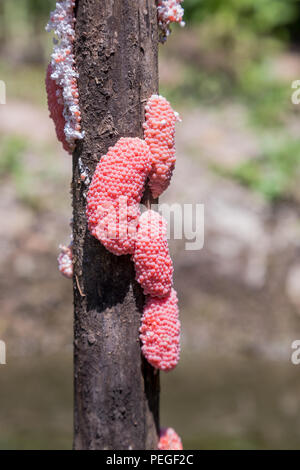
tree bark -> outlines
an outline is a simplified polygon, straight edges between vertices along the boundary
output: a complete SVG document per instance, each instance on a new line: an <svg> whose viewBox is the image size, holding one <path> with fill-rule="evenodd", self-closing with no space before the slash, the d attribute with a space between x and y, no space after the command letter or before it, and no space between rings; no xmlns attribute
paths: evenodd
<svg viewBox="0 0 300 470"><path fill-rule="evenodd" d="M159 420L159 375L141 356L139 330L144 298L140 287L135 281L134 267L129 256L113 256L88 232L85 212L87 187L80 177L80 167L85 169L91 178L100 157L121 137L143 137L142 124L144 120L144 105L150 95L158 92L158 67L157 52L158 48L156 0L76 0L76 35L75 48L76 66L79 73L78 83L84 139L78 143L73 156L73 178L72 187L73 197L74 309L75 313L74 332L74 386L75 398L74 449L157 449Z"/></svg>

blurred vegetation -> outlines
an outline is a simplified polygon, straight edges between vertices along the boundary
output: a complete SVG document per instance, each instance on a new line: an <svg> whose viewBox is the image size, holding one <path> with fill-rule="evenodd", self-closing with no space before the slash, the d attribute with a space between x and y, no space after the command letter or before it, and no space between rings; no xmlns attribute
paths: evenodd
<svg viewBox="0 0 300 470"><path fill-rule="evenodd" d="M61 182L63 177L60 173L52 158L53 152L53 147L43 143L31 142L23 136L14 134L12 135L0 135L0 184L8 180L13 188L19 202L36 212L49 209L51 205L53 197L51 199L51 189ZM32 172L31 165L34 165L34 172ZM39 163L42 154L43 161Z"/></svg>
<svg viewBox="0 0 300 470"><path fill-rule="evenodd" d="M22 156L26 148L26 143L23 138L15 136L2 136L0 146L1 159L0 162L0 179L5 178L11 176L17 177L21 175L23 171Z"/></svg>
<svg viewBox="0 0 300 470"><path fill-rule="evenodd" d="M55 0L19 0L15 3L10 0L1 0L0 5L0 50L5 56L8 62L12 62L19 61L33 63L42 63L45 59L45 55L49 50L50 38L46 39L45 28L50 12L55 6ZM48 43L48 47L44 46Z"/></svg>
<svg viewBox="0 0 300 470"><path fill-rule="evenodd" d="M188 43L184 40L180 46L180 32L174 43L167 46L167 53L172 55L179 54L185 66L180 83L174 83L174 87L169 92L175 100L193 103L202 102L215 105L223 99L231 99L237 97L253 107L259 124L261 118L264 125L273 124L276 114L276 110L282 107L290 94L284 85L268 69L269 60L279 52L284 50L289 44L289 29L299 17L300 5L298 0L184 0L186 24L191 31L191 37Z"/></svg>
<svg viewBox="0 0 300 470"><path fill-rule="evenodd" d="M40 200L32 189L34 187L32 174L29 167L25 164L25 154L29 145L25 137L14 135L1 136L0 151L1 158L0 161L0 182L9 179L14 189L19 200L30 207L32 209L38 209L39 207Z"/></svg>
<svg viewBox="0 0 300 470"><path fill-rule="evenodd" d="M215 165L213 168L222 175L233 178L242 184L247 186L263 195L267 200L274 201L292 197L292 194L294 182L298 180L300 175L300 140L276 138L273 135L272 138L267 140L264 144L260 155L239 165L232 170L225 169Z"/></svg>
<svg viewBox="0 0 300 470"><path fill-rule="evenodd" d="M163 60L167 60L167 56L175 61L180 57L177 80L167 81L160 91L179 107L192 107L203 106L216 108L231 103L238 103L244 106L248 117L249 128L253 128L261 142L261 155L240 165L231 171L214 167L219 172L238 181L261 194L269 200L276 200L293 194L299 172L299 155L300 141L290 137L287 125L292 116L298 112L297 107L291 104L291 79L274 72L274 65L277 59L298 46L294 30L299 23L300 9L300 0L184 0L185 16L189 32L177 30L173 40L161 52ZM273 144L266 144L265 134L272 136ZM280 130L280 143L275 137Z"/></svg>
<svg viewBox="0 0 300 470"><path fill-rule="evenodd" d="M185 18L190 23L199 23L210 22L213 17L214 25L218 25L219 31L228 36L232 36L237 37L238 33L249 34L253 32L264 34L278 32L286 34L288 30L285 28L295 21L295 17L297 13L298 0L201 0L184 0Z"/></svg>
<svg viewBox="0 0 300 470"><path fill-rule="evenodd" d="M219 172L259 192L268 199L273 200L283 198L292 193L299 171L299 141L289 136L285 129L287 120L298 112L297 107L291 104L291 83L274 73L273 62L278 56L298 45L295 33L300 17L300 0L184 0L186 26L183 30L173 25L173 37L161 50L161 58L169 64L172 59L178 65L172 80L162 81L160 90L179 108L203 106L217 108L227 103L237 102L246 108L250 128L256 129L257 135L261 136L261 154L230 171L214 167ZM16 98L45 106L45 95L43 86L45 67L51 48L51 35L44 32L49 13L55 6L55 0L20 0L16 3L9 0L0 0L0 77L8 83L8 94ZM273 135L273 145L265 144L265 132ZM277 146L276 129L280 129L280 142Z"/></svg>

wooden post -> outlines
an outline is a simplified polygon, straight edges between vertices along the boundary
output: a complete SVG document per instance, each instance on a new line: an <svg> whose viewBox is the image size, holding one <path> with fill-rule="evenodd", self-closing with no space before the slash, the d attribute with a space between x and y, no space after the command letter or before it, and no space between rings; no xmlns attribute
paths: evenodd
<svg viewBox="0 0 300 470"><path fill-rule="evenodd" d="M74 449L157 449L159 420L159 374L142 359L139 338L139 329L144 300L140 287L134 280L134 268L129 256L113 256L88 232L85 211L87 186L80 178L80 166L86 169L91 177L100 158L121 137L143 137L142 124L144 120L144 105L150 95L158 92L158 50L157 17L155 0L76 0L76 30L75 53L83 128L85 132L85 139L79 142L73 156L73 183L74 287L75 334L74 345L74 377L75 398Z"/></svg>

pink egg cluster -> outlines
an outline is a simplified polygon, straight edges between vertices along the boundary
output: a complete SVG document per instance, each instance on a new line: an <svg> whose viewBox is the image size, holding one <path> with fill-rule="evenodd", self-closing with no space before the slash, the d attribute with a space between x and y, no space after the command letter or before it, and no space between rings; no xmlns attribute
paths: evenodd
<svg viewBox="0 0 300 470"><path fill-rule="evenodd" d="M87 214L89 230L108 250L116 255L133 254L135 249L136 229L140 214L139 204L143 194L147 177L151 167L151 156L147 144L139 138L121 138L101 159L96 168L87 196Z"/></svg>
<svg viewBox="0 0 300 470"><path fill-rule="evenodd" d="M52 71L52 67L50 63L47 68L46 81L46 89L47 93L48 105L50 116L55 124L56 134L58 139L62 144L64 149L69 153L69 145L66 139L64 131L65 123L65 119L63 114L64 108L62 94L62 88L56 84L56 83L51 77Z"/></svg>
<svg viewBox="0 0 300 470"><path fill-rule="evenodd" d="M55 123L56 129L59 129L58 138L62 142L65 149L71 154L74 149L76 140L83 138L84 134L81 130L81 115L79 105L79 97L77 85L78 74L75 68L75 58L73 52L73 45L75 38L74 22L76 21L74 16L75 0L62 0L56 3L56 8L50 15L50 19L46 27L47 32L53 31L55 35L53 52L51 56L51 66L47 71L46 83L48 83L47 89L50 114ZM56 102L52 93L49 97L49 88L51 90L49 83L50 78L54 81L57 87L56 94L57 100ZM64 123L63 131L65 136L62 137L61 127ZM61 118L61 112L63 115L63 122ZM57 105L57 110L54 109Z"/></svg>
<svg viewBox="0 0 300 470"><path fill-rule="evenodd" d="M169 294L172 286L173 268L172 261L170 257L167 239L167 223L160 214L149 209L141 215L138 226L136 240L135 250L133 256L133 260L135 265L136 279L141 285L145 295L163 297Z"/></svg>
<svg viewBox="0 0 300 470"><path fill-rule="evenodd" d="M175 124L179 117L178 113L174 112L169 102L164 97L157 95L152 95L149 100L145 108L146 113L144 126L144 138L150 149L153 158L152 169L149 178L149 184L153 197L156 198L162 194L167 188L170 182L175 165L176 160L175 153Z"/></svg>
<svg viewBox="0 0 300 470"><path fill-rule="evenodd" d="M58 268L62 275L69 279L73 277L73 260L72 245L71 243L68 247L63 245L59 245L60 253L57 259L58 261Z"/></svg>
<svg viewBox="0 0 300 470"><path fill-rule="evenodd" d="M185 26L185 22L183 20L184 10L181 4L184 0L158 0L157 5L158 18L158 22L161 33L160 41L164 42L170 34L170 24L174 22L179 23L181 27Z"/></svg>
<svg viewBox="0 0 300 470"><path fill-rule="evenodd" d="M174 112L166 99L154 94L149 100L146 107L146 121L144 125L144 140L137 138L122 138L100 159L93 176L87 196L87 217L89 230L109 251L116 255L131 254L135 265L136 277L147 297L140 330L143 354L154 367L167 371L175 367L179 359L180 349L180 325L176 291L172 289L173 279L173 267L169 252L167 240L167 223L158 213L151 210L141 213L140 203L148 181L153 196L158 197L169 185L175 163L175 123L179 115Z"/></svg>
<svg viewBox="0 0 300 470"><path fill-rule="evenodd" d="M178 363L180 355L180 326L178 305L178 301L176 291L172 288L170 293L165 298L148 297L143 311L142 324L140 328L140 338L142 342L142 351L148 362L156 368L166 371L172 370Z"/></svg>
<svg viewBox="0 0 300 470"><path fill-rule="evenodd" d="M158 450L183 450L183 448L181 439L178 434L177 434L173 428L166 428L160 430L160 437L158 445Z"/></svg>

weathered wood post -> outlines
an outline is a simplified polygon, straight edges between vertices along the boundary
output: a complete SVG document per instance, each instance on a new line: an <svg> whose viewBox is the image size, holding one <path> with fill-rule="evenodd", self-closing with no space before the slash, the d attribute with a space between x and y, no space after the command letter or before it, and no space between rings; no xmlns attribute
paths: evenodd
<svg viewBox="0 0 300 470"><path fill-rule="evenodd" d="M159 374L142 359L139 341L139 329L144 299L141 289L134 279L134 268L129 256L118 257L109 253L88 231L85 213L85 199L86 187L80 178L80 164L92 175L99 158L121 137L142 137L142 124L144 120L144 105L149 96L158 91L158 71L157 54L158 46L156 0L76 0L76 33L75 50L76 64L79 75L78 83L82 121L85 137L83 141L78 141L73 157L73 181L74 289L75 332L74 349L75 426L74 449L153 449L157 448L159 417Z"/></svg>

